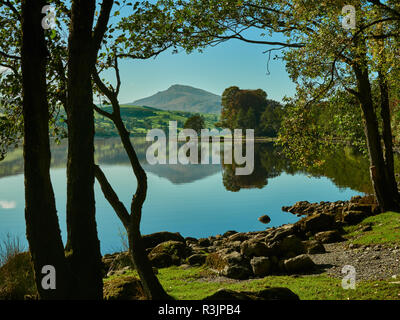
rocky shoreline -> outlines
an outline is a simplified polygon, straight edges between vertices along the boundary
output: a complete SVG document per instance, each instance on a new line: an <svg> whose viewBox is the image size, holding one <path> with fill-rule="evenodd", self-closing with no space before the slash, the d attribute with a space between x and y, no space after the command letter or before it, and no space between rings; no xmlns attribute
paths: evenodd
<svg viewBox="0 0 400 320"><path fill-rule="evenodd" d="M197 239L189 237L184 239L179 233L161 232L142 237L149 257L155 269L169 267L175 265L196 266L205 265L219 276L237 280L243 280L264 277L270 275L277 275L288 274L292 275L309 274L325 272L338 276L344 264L356 264L361 269L372 270L372 272L361 274L360 279L374 279L378 273L383 277L389 277L394 272L399 272L398 261L394 257L392 249L381 246L367 250L363 247L350 247L343 237L343 226L358 224L365 218L379 213L377 204L372 196L357 196L348 201L310 203L306 201L298 202L292 206L283 208L281 210L304 217L297 222L256 232L244 232L228 231L221 235ZM108 276L122 274L133 267L127 252L104 255L105 272ZM387 274L373 272L373 269L362 267L361 264L372 260L377 261L382 258L387 260L388 270ZM383 262L379 261L376 268Z"/></svg>

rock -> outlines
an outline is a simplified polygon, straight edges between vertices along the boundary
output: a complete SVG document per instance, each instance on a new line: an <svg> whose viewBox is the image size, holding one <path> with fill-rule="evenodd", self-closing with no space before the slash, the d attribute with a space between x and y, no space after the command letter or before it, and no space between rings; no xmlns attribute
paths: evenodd
<svg viewBox="0 0 400 320"><path fill-rule="evenodd" d="M288 224L277 228L269 234L266 238L267 241L269 242L273 242L278 241L287 237L294 234L297 234L299 230L298 226L294 224Z"/></svg>
<svg viewBox="0 0 400 320"><path fill-rule="evenodd" d="M169 254L165 253L152 253L149 255L149 259L152 265L153 266L157 268L164 268L172 266L174 263L171 256Z"/></svg>
<svg viewBox="0 0 400 320"><path fill-rule="evenodd" d="M232 290L226 289L220 289L215 293L203 299L204 300L299 300L299 297L288 288L283 288L278 287L274 288L269 288L256 292L237 292Z"/></svg>
<svg viewBox="0 0 400 320"><path fill-rule="evenodd" d="M237 233L235 234L234 234L228 237L227 239L229 242L240 241L244 241L248 239L250 237L244 233Z"/></svg>
<svg viewBox="0 0 400 320"><path fill-rule="evenodd" d="M204 254L195 254L188 257L187 262L191 265L203 265L205 263L206 259L207 256Z"/></svg>
<svg viewBox="0 0 400 320"><path fill-rule="evenodd" d="M303 219L305 220L301 220L297 223L301 226L300 227L305 233L309 232L313 234L323 231L326 231L335 229L336 225L334 216L322 213L319 214L312 215L310 216Z"/></svg>
<svg viewBox="0 0 400 320"><path fill-rule="evenodd" d="M270 259L271 258L265 257L253 257L250 262L254 276L263 277L268 275L271 273L272 269L272 263Z"/></svg>
<svg viewBox="0 0 400 320"><path fill-rule="evenodd" d="M272 251L271 249L267 247L267 245L263 242L255 240L246 240L241 244L240 249L241 254L250 258L256 256L267 256L271 255Z"/></svg>
<svg viewBox="0 0 400 320"><path fill-rule="evenodd" d="M224 238L226 238L230 236L238 233L239 232L232 230L230 230L226 232L221 236Z"/></svg>
<svg viewBox="0 0 400 320"><path fill-rule="evenodd" d="M339 232L336 230L333 230L329 231L325 231L315 234L314 238L322 243L332 243L344 241L346 239L343 239Z"/></svg>
<svg viewBox="0 0 400 320"><path fill-rule="evenodd" d="M294 292L287 288L280 287L276 287L274 288L269 288L262 290L257 293L257 296L262 300L300 300L298 296Z"/></svg>
<svg viewBox="0 0 400 320"><path fill-rule="evenodd" d="M220 274L226 277L234 279L243 280L248 279L252 274L251 270L247 267L245 267L241 265L227 265L222 271Z"/></svg>
<svg viewBox="0 0 400 320"><path fill-rule="evenodd" d="M210 240L207 238L200 238L198 241L198 245L204 247L209 247L211 244Z"/></svg>
<svg viewBox="0 0 400 320"><path fill-rule="evenodd" d="M179 234L181 233L174 233L163 231L165 232L159 232L147 235L142 236L143 242L143 244L146 250L148 248L153 248L157 246L159 244L168 241L174 241L185 242L185 239Z"/></svg>
<svg viewBox="0 0 400 320"><path fill-rule="evenodd" d="M192 244L197 244L198 242L199 241L195 238L191 237L186 237L185 240L185 242L187 245Z"/></svg>
<svg viewBox="0 0 400 320"><path fill-rule="evenodd" d="M305 272L309 271L313 269L315 265L314 263L308 255L304 254L297 256L296 257L285 260L284 261L284 266L286 270L289 274L304 272Z"/></svg>
<svg viewBox="0 0 400 320"><path fill-rule="evenodd" d="M144 291L140 280L134 277L130 276L121 276L104 282L103 292L103 296L105 300L144 300L146 299Z"/></svg>
<svg viewBox="0 0 400 320"><path fill-rule="evenodd" d="M271 247L273 251L273 254L279 257L292 257L305 253L305 249L303 244L302 242L297 236L293 235L289 235L289 236L281 240L271 244Z"/></svg>
<svg viewBox="0 0 400 320"><path fill-rule="evenodd" d="M115 255L107 270L107 274L111 271L115 271L120 270L126 267L128 267L132 269L135 269L135 267L128 252L122 252Z"/></svg>
<svg viewBox="0 0 400 320"><path fill-rule="evenodd" d="M357 224L366 218L369 215L365 212L363 211L347 211L343 213L343 222L344 222L350 225L354 225Z"/></svg>
<svg viewBox="0 0 400 320"><path fill-rule="evenodd" d="M184 242L174 241L171 240L161 243L151 250L148 256L153 266L159 268L163 268L168 267L172 265L180 265L185 258L191 254L191 250Z"/></svg>
<svg viewBox="0 0 400 320"><path fill-rule="evenodd" d="M271 220L269 216L268 215L264 215L258 218L258 219L261 223L268 224Z"/></svg>
<svg viewBox="0 0 400 320"><path fill-rule="evenodd" d="M326 253L326 251L322 243L316 240L308 240L302 242L304 247L307 254L319 254Z"/></svg>

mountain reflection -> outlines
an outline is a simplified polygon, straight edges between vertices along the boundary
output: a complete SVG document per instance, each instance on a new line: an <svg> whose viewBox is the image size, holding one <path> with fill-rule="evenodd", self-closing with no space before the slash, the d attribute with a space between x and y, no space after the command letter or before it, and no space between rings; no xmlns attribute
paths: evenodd
<svg viewBox="0 0 400 320"><path fill-rule="evenodd" d="M277 177L283 173L290 174L304 174L316 177L328 177L338 188L350 188L359 192L372 193L372 188L369 178L369 162L364 156L348 148L344 148L329 154L320 167L300 168L293 165L290 159L284 156L281 149L272 143L255 143L254 153L254 172L249 175L235 175L236 164L216 164L202 165L162 164L149 165L146 160L146 151L151 142L146 142L144 137L132 139L139 159L146 171L168 180L175 184L181 184L194 182L222 171L222 182L227 190L236 192L242 189L265 188L268 184L268 180ZM129 160L121 143L117 138L95 139L95 162L101 165L111 165L130 166ZM8 154L4 161L0 161L0 178L23 173L22 149L16 149ZM63 142L59 145L52 145L52 168L66 168L67 143Z"/></svg>

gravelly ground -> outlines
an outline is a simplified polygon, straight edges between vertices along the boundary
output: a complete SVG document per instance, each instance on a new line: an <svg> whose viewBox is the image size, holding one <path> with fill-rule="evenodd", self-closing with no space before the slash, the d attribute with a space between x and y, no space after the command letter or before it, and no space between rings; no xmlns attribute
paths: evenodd
<svg viewBox="0 0 400 320"><path fill-rule="evenodd" d="M350 265L354 267L356 272L356 279L361 280L381 280L391 278L397 278L400 282L400 246L393 247L381 245L376 245L353 247L347 242L343 242L324 245L327 253L310 255L313 261L323 270L325 270L328 275L343 278L342 268L346 265Z"/></svg>

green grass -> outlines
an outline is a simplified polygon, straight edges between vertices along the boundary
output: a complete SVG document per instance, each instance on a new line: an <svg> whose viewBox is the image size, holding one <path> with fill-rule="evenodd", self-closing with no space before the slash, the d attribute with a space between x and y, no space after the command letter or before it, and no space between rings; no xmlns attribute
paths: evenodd
<svg viewBox="0 0 400 320"><path fill-rule="evenodd" d="M377 244L381 244L396 245L400 244L400 213L392 212L387 212L375 216L369 217L365 219L359 224L355 226L346 227L344 228L347 233L346 237L353 243L362 245ZM366 225L372 225L372 231L361 231L362 227L368 226Z"/></svg>
<svg viewBox="0 0 400 320"><path fill-rule="evenodd" d="M177 121L178 129L181 129L187 119L195 114L195 113L180 111L168 111L160 110L155 108L130 105L121 105L121 116L127 128L132 134L139 135L146 135L149 130L155 128L162 129L167 132L168 131L169 121ZM108 119L96 113L95 116L96 136L103 137L118 136L117 132L112 122ZM219 116L215 114L201 114L205 120L205 127L210 129L215 128L214 124L218 121ZM103 110L111 113L113 109L109 106L104 106Z"/></svg>
<svg viewBox="0 0 400 320"><path fill-rule="evenodd" d="M192 267L185 269L180 267L160 268L158 277L165 290L176 299L181 300L200 300L222 288L240 291L250 291L255 292L270 287L286 287L290 289L299 296L301 300L400 300L400 284L394 283L390 281L367 281L357 282L354 290L350 289L346 290L341 287L341 279L329 277L324 274L319 275L297 276L269 276L261 279L257 279L242 281L234 281L224 278L218 278L218 282L211 276L212 272L204 267ZM104 280L111 281L119 276L113 276ZM130 272L125 275L132 275L137 276L136 272Z"/></svg>

